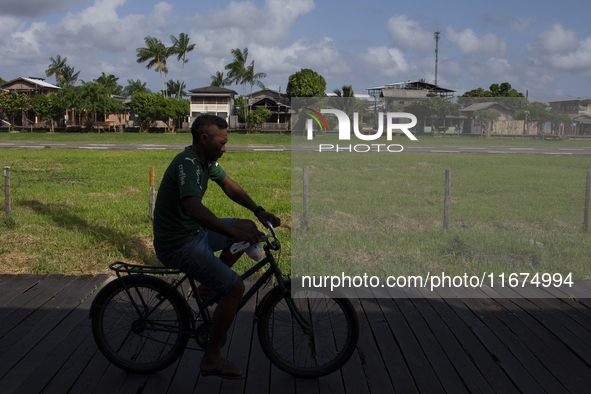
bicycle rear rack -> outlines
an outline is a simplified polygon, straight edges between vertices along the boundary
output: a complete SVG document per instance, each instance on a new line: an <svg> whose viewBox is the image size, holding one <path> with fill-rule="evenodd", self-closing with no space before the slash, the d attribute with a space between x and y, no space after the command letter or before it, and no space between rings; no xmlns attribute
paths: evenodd
<svg viewBox="0 0 591 394"><path fill-rule="evenodd" d="M121 275L142 274L165 275L180 275L184 274L181 271L160 266L151 266L131 264L126 263L122 262L115 262L111 264L108 267L116 273L119 278Z"/></svg>

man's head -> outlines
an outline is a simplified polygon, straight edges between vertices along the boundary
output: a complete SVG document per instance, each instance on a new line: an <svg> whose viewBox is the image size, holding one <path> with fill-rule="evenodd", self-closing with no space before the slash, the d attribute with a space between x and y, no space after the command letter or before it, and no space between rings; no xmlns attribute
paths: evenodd
<svg viewBox="0 0 591 394"><path fill-rule="evenodd" d="M204 156L203 158L208 161L214 161L220 158L225 151L225 145L227 142L227 130L228 124L224 119L214 115L202 115L195 120L192 125L191 130L193 137L193 144L195 148L202 152Z"/></svg>

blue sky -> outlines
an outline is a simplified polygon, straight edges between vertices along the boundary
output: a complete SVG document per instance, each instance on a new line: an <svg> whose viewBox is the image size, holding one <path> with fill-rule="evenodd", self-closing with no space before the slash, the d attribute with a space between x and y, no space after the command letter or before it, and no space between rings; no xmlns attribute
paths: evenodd
<svg viewBox="0 0 591 394"><path fill-rule="evenodd" d="M312 68L327 80L327 93L344 85L352 85L356 93L365 93L366 88L421 78L434 83L435 55L434 31L440 31L438 75L438 85L462 92L480 87L487 88L493 83L509 82L516 89L533 97L572 97L591 96L591 6L588 1L545 2L535 1L432 1L398 2L375 0L359 1L311 0L203 1L176 0L164 1L142 0L0 0L0 77L7 80L22 76L43 77L52 57L60 55L87 81L97 78L103 72L119 77L119 83L125 87L127 79L141 79L154 91L161 87L159 74L136 62L136 48L144 46L144 36L155 36L170 46L170 36L185 32L196 45L183 74L189 89L208 86L213 75L232 60L231 48L249 48L249 60L255 60L255 69L268 75L264 82L269 88L285 90L289 75L303 68ZM168 61L169 79L180 79L181 64L175 58ZM242 88L234 86L234 90L241 93Z"/></svg>

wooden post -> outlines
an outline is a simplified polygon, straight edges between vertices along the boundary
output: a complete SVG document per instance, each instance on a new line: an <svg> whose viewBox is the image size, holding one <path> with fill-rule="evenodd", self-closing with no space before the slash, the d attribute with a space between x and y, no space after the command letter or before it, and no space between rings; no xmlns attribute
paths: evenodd
<svg viewBox="0 0 591 394"><path fill-rule="evenodd" d="M587 231L589 230L589 217L591 201L591 171L588 171L587 175L586 184L585 202L584 213L584 230Z"/></svg>
<svg viewBox="0 0 591 394"><path fill-rule="evenodd" d="M449 225L450 202L451 192L451 176L450 169L445 169L445 186L444 209L444 218L443 225L444 229L448 229Z"/></svg>
<svg viewBox="0 0 591 394"><path fill-rule="evenodd" d="M9 217L11 216L11 203L10 182L10 167L6 166L4 168L4 179L5 201L5 208L6 216Z"/></svg>
<svg viewBox="0 0 591 394"><path fill-rule="evenodd" d="M151 165L150 169L149 200L149 215L150 221L154 222L153 221L154 217L155 195L155 167Z"/></svg>
<svg viewBox="0 0 591 394"><path fill-rule="evenodd" d="M308 227L307 226L308 220L309 196L308 177L308 167L304 167L303 170L303 216L304 226Z"/></svg>

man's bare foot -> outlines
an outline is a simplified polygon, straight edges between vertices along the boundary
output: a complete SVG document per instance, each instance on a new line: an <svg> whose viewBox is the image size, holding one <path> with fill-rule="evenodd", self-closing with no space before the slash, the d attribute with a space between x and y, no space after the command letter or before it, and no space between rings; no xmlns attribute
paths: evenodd
<svg viewBox="0 0 591 394"><path fill-rule="evenodd" d="M228 379L244 379L243 372L238 369L233 363L224 360L224 363L215 365L211 365L206 363L202 363L200 367L202 376L216 376Z"/></svg>

